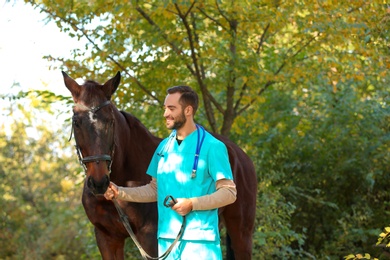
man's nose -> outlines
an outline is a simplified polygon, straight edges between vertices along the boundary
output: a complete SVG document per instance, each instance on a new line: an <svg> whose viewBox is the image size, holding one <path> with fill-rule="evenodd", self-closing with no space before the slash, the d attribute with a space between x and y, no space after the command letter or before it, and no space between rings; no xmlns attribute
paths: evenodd
<svg viewBox="0 0 390 260"><path fill-rule="evenodd" d="M169 116L168 109L164 109L164 111L163 115L165 118Z"/></svg>

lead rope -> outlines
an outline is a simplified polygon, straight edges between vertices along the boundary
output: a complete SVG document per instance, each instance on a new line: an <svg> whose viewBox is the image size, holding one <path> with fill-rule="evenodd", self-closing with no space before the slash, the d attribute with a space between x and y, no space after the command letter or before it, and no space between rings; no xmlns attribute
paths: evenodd
<svg viewBox="0 0 390 260"><path fill-rule="evenodd" d="M165 253L158 257L153 257L148 254L147 254L138 241L132 229L127 216L123 211L118 202L116 199L112 199L113 202L116 208L124 226L127 231L134 242L138 248L141 254L142 258L146 260L149 259L157 260L158 259L165 259L171 252L173 248L183 235L186 222L186 216L183 216L182 225L180 230L176 238L171 245L167 250ZM177 201L170 195L165 198L164 205L167 207L172 207ZM172 200L168 203L169 198L170 199Z"/></svg>

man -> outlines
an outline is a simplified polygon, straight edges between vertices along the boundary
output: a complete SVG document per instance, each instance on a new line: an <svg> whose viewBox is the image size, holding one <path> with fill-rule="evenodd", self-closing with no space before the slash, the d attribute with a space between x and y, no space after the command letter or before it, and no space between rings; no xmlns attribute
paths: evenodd
<svg viewBox="0 0 390 260"><path fill-rule="evenodd" d="M182 216L186 216L186 223L183 235L170 254L167 259L222 259L218 226L218 208L231 204L236 200L236 187L233 179L226 146L194 122L194 116L198 107L198 95L189 86L176 86L167 90L167 94L164 104L166 124L167 128L172 130L171 135L160 143L153 156L147 171L152 178L151 182L145 186L133 188L127 187L119 187L111 183L105 194L106 199L117 199L136 202L152 202L157 201L158 211L158 233L159 255L163 254L174 241L181 227L182 221ZM175 199L177 203L169 207L164 206L164 200L168 195Z"/></svg>

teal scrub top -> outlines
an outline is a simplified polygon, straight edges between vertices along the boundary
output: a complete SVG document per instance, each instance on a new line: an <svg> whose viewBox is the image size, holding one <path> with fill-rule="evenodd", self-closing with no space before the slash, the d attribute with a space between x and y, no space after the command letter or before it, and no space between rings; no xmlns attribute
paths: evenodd
<svg viewBox="0 0 390 260"><path fill-rule="evenodd" d="M222 179L233 179L226 146L222 142L215 138L201 127L186 137L179 145L176 139L176 130L172 131L171 135L160 143L153 156L147 171L148 174L157 180L157 194L158 216L158 238L162 238L175 239L180 230L183 218L173 210L164 206L163 203L167 195L171 195L175 198L189 198L198 197L210 194L216 191L216 181ZM187 220L182 240L210 241L219 241L218 218L218 208L213 210L197 211L193 211L187 214ZM198 165L195 178L191 177L194 162L196 147L201 141L203 135L206 135L200 151Z"/></svg>

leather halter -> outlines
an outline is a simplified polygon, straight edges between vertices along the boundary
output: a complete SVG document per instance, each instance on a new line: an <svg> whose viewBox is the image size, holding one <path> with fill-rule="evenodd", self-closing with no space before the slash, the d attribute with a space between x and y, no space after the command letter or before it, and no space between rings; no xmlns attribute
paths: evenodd
<svg viewBox="0 0 390 260"><path fill-rule="evenodd" d="M110 175L111 171L111 167L112 165L115 147L115 144L113 144L111 155L106 154L94 155L83 157L81 153L80 148L78 144L76 136L75 137L74 135L76 144L75 146L78 158L80 163L83 167L85 172L87 172L87 170L86 163L93 162L107 161L110 162L108 166L108 175ZM95 107L90 108L84 105L80 104L75 104L75 107L79 107L83 109L91 112L94 114L104 107L112 103L108 100ZM74 130L73 121L72 123L72 127L70 136L69 140L71 140Z"/></svg>

